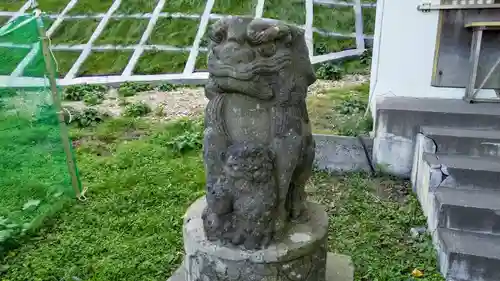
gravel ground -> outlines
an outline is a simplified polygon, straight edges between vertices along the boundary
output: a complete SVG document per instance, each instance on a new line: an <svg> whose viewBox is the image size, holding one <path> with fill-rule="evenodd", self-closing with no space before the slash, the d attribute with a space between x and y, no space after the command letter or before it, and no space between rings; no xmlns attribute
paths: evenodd
<svg viewBox="0 0 500 281"><path fill-rule="evenodd" d="M346 75L343 79L335 81L329 80L317 80L314 84L310 86L309 91L309 97L313 97L318 94L320 94L326 90L334 88L340 88L358 85L365 83L369 81L369 75Z"/></svg>
<svg viewBox="0 0 500 281"><path fill-rule="evenodd" d="M140 93L132 97L126 98L127 103L143 102L149 105L152 109L154 114L150 118L158 120L169 120L184 117L193 117L202 115L208 100L205 98L203 88L181 88L167 92L151 91ZM365 75L347 75L342 79L337 81L319 80L310 87L310 93L309 98L314 98L315 95L319 94L328 89L334 88L338 88L365 83L369 80L369 76ZM118 97L116 90L111 90L102 104L95 106L99 111L108 113L112 116L119 116L124 109L123 105L124 101ZM86 107L82 102L65 102L65 105L80 110Z"/></svg>

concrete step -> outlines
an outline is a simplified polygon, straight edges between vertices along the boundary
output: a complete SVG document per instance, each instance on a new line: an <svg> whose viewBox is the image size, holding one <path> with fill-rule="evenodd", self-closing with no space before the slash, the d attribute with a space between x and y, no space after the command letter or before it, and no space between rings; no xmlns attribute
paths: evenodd
<svg viewBox="0 0 500 281"><path fill-rule="evenodd" d="M421 126L446 127L454 128L469 129L500 130L500 105L483 103L470 104L461 100L432 98L419 98L387 96L377 102L376 109L375 136L373 152L374 164L383 167L386 172L405 177L409 177L411 173L413 150L415 146L415 138Z"/></svg>
<svg viewBox="0 0 500 281"><path fill-rule="evenodd" d="M416 137L421 126L444 127L477 130L500 130L500 106L496 104L479 103L475 104L470 104L461 100L447 99L399 97L387 96L377 102L376 113L374 148L374 163L382 167L387 172L408 178L411 174L412 163Z"/></svg>
<svg viewBox="0 0 500 281"><path fill-rule="evenodd" d="M420 129L420 133L424 135L434 143L437 153L446 154L455 154L473 156L500 156L500 131L494 130L468 129L464 129L445 127L422 126Z"/></svg>
<svg viewBox="0 0 500 281"><path fill-rule="evenodd" d="M453 229L478 232L491 234L500 235L500 191L480 190L463 190L444 187L439 187L435 193L436 207L435 212L439 212L432 217L438 218L437 226Z"/></svg>
<svg viewBox="0 0 500 281"><path fill-rule="evenodd" d="M473 281L477 280L486 281L496 281L500 280L500 236L491 235L476 233L459 231L443 228L439 228L435 233L434 237L438 251L440 264L441 273L445 276L447 280L462 281Z"/></svg>
<svg viewBox="0 0 500 281"><path fill-rule="evenodd" d="M436 154L425 152L422 155L422 160L426 162L430 167L439 168L443 175L443 179L439 186L445 186L454 188L471 189L491 189L500 190L500 158L483 156L481 157L475 157L459 155ZM434 189L436 186L432 186Z"/></svg>
<svg viewBox="0 0 500 281"><path fill-rule="evenodd" d="M427 218L430 229L437 227L438 218L435 211L436 206L435 193L438 188L447 188L463 190L472 190L493 191L500 192L500 157L472 157L460 155L445 155L429 153L429 148L423 138L419 138L415 149L416 151L412 174L412 186L421 204L423 211Z"/></svg>

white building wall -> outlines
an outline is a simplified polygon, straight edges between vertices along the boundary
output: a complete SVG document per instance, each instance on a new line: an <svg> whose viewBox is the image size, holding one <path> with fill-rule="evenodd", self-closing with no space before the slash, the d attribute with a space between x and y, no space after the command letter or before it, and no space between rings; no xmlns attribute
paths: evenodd
<svg viewBox="0 0 500 281"><path fill-rule="evenodd" d="M437 32L439 10L424 13L417 10L417 6L424 0L378 0L377 9L375 35L371 76L370 107L373 115L376 111L376 100L388 96L398 96L444 98L462 99L464 93L464 89L445 88L431 87L431 80ZM483 90L477 96L486 98L495 96L493 90Z"/></svg>

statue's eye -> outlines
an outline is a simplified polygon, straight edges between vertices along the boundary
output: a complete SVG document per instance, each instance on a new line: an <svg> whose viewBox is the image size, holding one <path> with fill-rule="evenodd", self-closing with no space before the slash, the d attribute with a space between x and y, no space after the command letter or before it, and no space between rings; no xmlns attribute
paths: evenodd
<svg viewBox="0 0 500 281"><path fill-rule="evenodd" d="M224 39L225 34L223 30L221 29L219 29L214 31L209 34L209 38L215 43L217 44L221 43Z"/></svg>
<svg viewBox="0 0 500 281"><path fill-rule="evenodd" d="M274 55L275 55L276 51L276 46L273 42L273 44L266 44L259 47L258 50L261 56L266 57L270 57Z"/></svg>

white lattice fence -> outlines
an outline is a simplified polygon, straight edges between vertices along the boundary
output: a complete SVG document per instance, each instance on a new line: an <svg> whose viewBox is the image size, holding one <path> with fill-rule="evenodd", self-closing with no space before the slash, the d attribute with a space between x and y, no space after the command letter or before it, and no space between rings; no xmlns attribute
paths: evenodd
<svg viewBox="0 0 500 281"><path fill-rule="evenodd" d="M47 34L50 38L63 21L71 20L92 19L99 20L99 23L88 41L84 44L70 45L66 44L52 45L52 51L80 51L80 54L65 76L57 82L62 86L87 83L92 84L117 84L128 81L135 82L149 82L166 81L188 83L203 82L208 76L208 72L195 72L195 63L200 52L207 52L206 48L201 47L201 42L210 20L217 19L226 16L211 13L215 0L207 0L202 14L167 13L162 11L167 0L159 0L152 13L134 14L116 14L123 0L115 0L107 12L93 15L69 15L68 12L77 4L79 0L70 0L66 6L60 13L47 15L54 21L47 30ZM361 0L353 0L353 2L346 2L331 0L305 0L306 23L302 26L305 30L307 44L311 58L313 64L361 55L365 50L365 40L373 37L364 35L363 26L363 8L375 8L375 4L361 3ZM166 17L170 18L193 19L200 19L198 29L192 46L180 47L146 44L158 20ZM158 51L181 52L190 51L183 72L171 74L137 75L132 72L143 52L151 50ZM78 71L93 51L108 51L106 50L127 51L133 51L132 55L125 68L120 75L104 76L78 77ZM138 43L134 45L123 46L111 45L96 45L95 41L101 34L111 19L143 19L148 20L147 26ZM339 6L352 7L355 15L355 32L351 34L345 34L333 32L326 32L313 27L314 11L314 5L321 5L326 8ZM0 44L0 47L19 48L29 49L29 52L10 75L0 76L0 86L16 87L35 86L44 86L46 82L45 78L23 77L23 72L38 52L39 45L24 45ZM336 38L356 38L356 48L322 55L314 55L313 46L313 33ZM10 21L21 15L25 14L32 4L28 0L18 12L0 12L0 16L11 16ZM264 12L265 0L258 0L254 13L254 17L262 17Z"/></svg>

